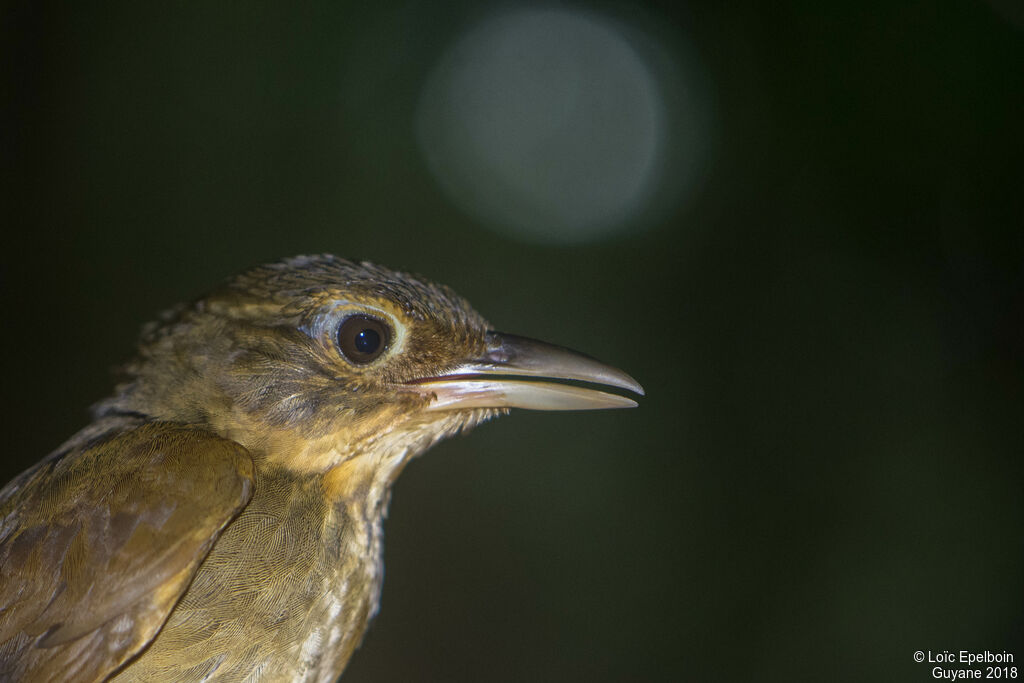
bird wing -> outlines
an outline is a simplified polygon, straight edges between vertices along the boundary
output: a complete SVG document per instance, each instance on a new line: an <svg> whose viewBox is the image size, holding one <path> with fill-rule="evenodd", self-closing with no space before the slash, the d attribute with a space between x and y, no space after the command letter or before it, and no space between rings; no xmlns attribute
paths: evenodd
<svg viewBox="0 0 1024 683"><path fill-rule="evenodd" d="M243 446L196 428L166 423L148 423L92 446L76 448L63 457L45 460L0 491L0 680L39 681L65 680L91 681L104 679L153 640L221 532L248 502L252 494L253 462Z"/></svg>

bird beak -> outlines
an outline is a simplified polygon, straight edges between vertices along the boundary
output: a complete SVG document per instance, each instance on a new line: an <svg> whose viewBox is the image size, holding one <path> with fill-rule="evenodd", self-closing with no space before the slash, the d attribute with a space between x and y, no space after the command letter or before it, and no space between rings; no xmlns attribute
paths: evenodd
<svg viewBox="0 0 1024 683"><path fill-rule="evenodd" d="M537 410L587 410L636 407L637 403L629 398L590 387L564 382L573 381L619 388L643 395L643 388L626 373L575 351L524 337L491 331L486 334L486 353L480 358L472 359L442 375L412 381L411 385L434 396L428 410L439 411L481 408L521 408Z"/></svg>

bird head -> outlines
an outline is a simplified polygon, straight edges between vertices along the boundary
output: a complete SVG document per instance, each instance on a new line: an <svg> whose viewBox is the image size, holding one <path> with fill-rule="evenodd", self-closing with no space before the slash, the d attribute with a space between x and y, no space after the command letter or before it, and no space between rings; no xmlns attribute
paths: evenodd
<svg viewBox="0 0 1024 683"><path fill-rule="evenodd" d="M601 384L642 394L641 386L625 373L567 349L493 330L468 302L448 288L411 275L327 255L297 257L247 270L202 300L174 310L144 330L138 357L125 367L128 381L119 386L115 396L97 405L96 415L141 414L148 418L201 425L243 444L257 457L276 459L289 468L304 471L322 471L366 454L391 471L441 439L512 408L555 410L635 407L631 399L593 387Z"/></svg>

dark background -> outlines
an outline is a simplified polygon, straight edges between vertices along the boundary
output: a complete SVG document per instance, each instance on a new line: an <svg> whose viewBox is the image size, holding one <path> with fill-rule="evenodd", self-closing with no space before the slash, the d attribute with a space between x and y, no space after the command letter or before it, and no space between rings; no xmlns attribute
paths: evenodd
<svg viewBox="0 0 1024 683"><path fill-rule="evenodd" d="M602 242L556 247L517 242L484 229L440 192L417 149L412 121L422 80L453 36L486 8L473 2L414 2L382 8L338 3L16 3L2 6L3 150L4 480L42 456L87 422L86 407L110 391L110 370L131 353L138 327L165 307L199 295L238 269L287 255L328 251L417 272L454 286L499 328L575 347L626 369L648 389L639 410L608 413L516 413L438 447L407 469L395 491L386 531L387 574L381 611L346 675L346 681L931 680L930 665L912 662L914 650L1005 649L1024 657L1024 591L1021 356L1024 345L1024 14L1014 2L659 3L583 7L662 29L687 45L703 76L713 123L696 190L641 228Z"/></svg>

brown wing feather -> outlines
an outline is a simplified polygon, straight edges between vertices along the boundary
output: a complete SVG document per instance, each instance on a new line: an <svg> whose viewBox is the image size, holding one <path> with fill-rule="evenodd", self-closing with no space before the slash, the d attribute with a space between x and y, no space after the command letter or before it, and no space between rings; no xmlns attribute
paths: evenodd
<svg viewBox="0 0 1024 683"><path fill-rule="evenodd" d="M39 681L69 680L84 681L103 680L149 643L158 632L222 530L248 502L252 492L253 462L244 447L197 428L152 422L91 447L74 450L62 458L47 460L0 491L0 680Z"/></svg>

